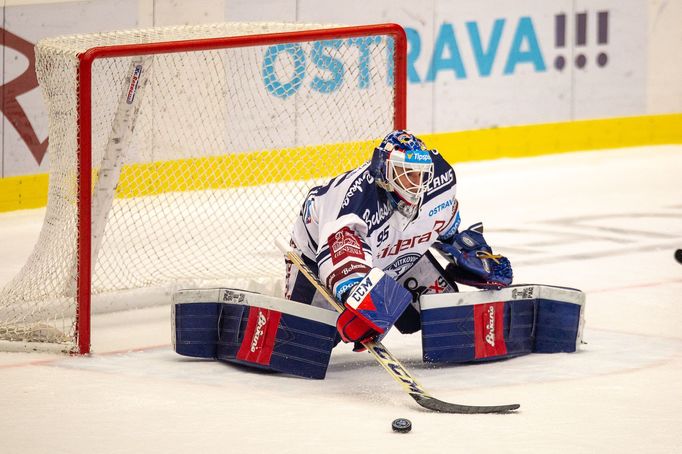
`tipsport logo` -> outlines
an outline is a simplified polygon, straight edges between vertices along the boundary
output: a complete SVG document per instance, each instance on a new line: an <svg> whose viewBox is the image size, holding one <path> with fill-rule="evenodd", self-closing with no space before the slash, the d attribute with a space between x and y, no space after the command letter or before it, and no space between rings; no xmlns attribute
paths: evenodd
<svg viewBox="0 0 682 454"><path fill-rule="evenodd" d="M405 153L405 162L410 163L431 163L431 158L428 152L419 150L415 150L413 151Z"/></svg>

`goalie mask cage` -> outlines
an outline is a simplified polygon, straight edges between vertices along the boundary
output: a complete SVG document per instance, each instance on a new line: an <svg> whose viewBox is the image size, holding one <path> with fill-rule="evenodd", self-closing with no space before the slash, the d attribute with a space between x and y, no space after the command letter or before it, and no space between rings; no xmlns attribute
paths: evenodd
<svg viewBox="0 0 682 454"><path fill-rule="evenodd" d="M45 220L35 249L18 275L0 291L0 337L5 348L54 349L84 354L90 351L90 312L111 310L117 306L140 307L151 288L168 301L170 292L177 287L283 278L283 258L272 243L276 238L287 238L306 192L313 186L370 158L373 148L389 130L405 128L406 44L403 28L393 24L331 28L319 25L265 23L170 27L54 38L40 41L36 47L37 75L49 112L49 189Z"/></svg>

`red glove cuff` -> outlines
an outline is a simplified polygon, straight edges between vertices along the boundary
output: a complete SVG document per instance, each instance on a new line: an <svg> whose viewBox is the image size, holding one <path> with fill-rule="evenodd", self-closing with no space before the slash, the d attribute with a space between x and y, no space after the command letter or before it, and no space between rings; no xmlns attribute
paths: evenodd
<svg viewBox="0 0 682 454"><path fill-rule="evenodd" d="M344 342L363 342L371 340L378 335L383 334L384 330L380 328L356 312L350 307L346 305L346 309L341 314L337 320L336 326Z"/></svg>

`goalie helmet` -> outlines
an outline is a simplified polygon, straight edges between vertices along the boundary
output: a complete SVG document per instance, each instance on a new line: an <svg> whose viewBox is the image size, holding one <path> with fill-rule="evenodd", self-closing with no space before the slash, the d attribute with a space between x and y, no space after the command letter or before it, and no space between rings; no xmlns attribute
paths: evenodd
<svg viewBox="0 0 682 454"><path fill-rule="evenodd" d="M410 217L414 215L433 176L433 164L430 152L421 140L406 130L397 130L388 134L374 151L370 166L370 171L378 186L387 191L392 202L403 215Z"/></svg>

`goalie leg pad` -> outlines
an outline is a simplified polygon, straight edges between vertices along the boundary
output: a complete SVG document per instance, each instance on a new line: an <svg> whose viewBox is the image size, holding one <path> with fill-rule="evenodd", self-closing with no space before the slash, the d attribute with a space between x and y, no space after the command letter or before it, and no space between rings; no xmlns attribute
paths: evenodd
<svg viewBox="0 0 682 454"><path fill-rule="evenodd" d="M466 293L457 293L457 300L451 298L451 301L462 304L431 309L422 305L422 339L423 361L428 362L464 363L506 358L529 354L532 350L532 337L534 313L534 304L525 302L508 302L494 301L478 304L466 304Z"/></svg>
<svg viewBox="0 0 682 454"><path fill-rule="evenodd" d="M172 338L174 350L179 354L185 356L203 358L216 358L216 341L218 337L220 305L216 303L196 303L194 304L173 304L172 309Z"/></svg>
<svg viewBox="0 0 682 454"><path fill-rule="evenodd" d="M215 319L216 331L212 340L215 359L262 369L310 378L321 379L325 377L332 349L335 344L337 313L303 304L257 294L227 289L211 289L207 290L183 290L174 295L175 314L187 312L186 306L207 306L212 304L218 307ZM185 354L186 350L175 348L178 353ZM176 319L176 338L178 324Z"/></svg>
<svg viewBox="0 0 682 454"><path fill-rule="evenodd" d="M465 292L454 295L424 295L421 299L423 360L427 362L449 362L454 363L483 361L513 357L533 352L551 353L576 351L582 336L584 294L578 290L542 285L514 286L505 289L492 291Z"/></svg>
<svg viewBox="0 0 682 454"><path fill-rule="evenodd" d="M574 352L578 349L582 336L582 330L584 323L583 311L584 307L584 293L583 298L583 304L577 302L572 304L550 299L539 299L538 304L534 352L539 353Z"/></svg>

